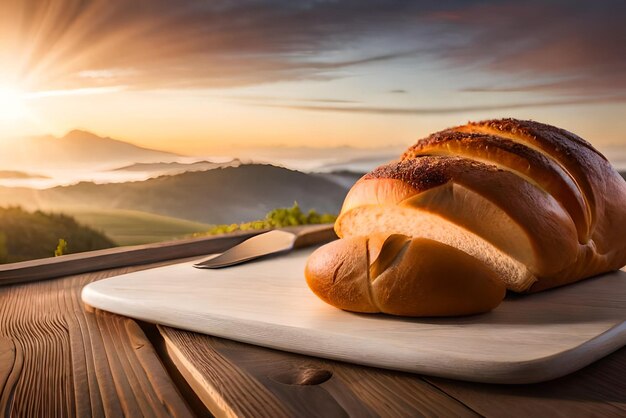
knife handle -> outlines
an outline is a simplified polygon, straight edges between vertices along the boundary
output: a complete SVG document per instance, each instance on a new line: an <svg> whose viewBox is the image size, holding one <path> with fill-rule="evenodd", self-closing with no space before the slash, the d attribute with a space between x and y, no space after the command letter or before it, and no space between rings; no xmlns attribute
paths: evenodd
<svg viewBox="0 0 626 418"><path fill-rule="evenodd" d="M304 227L305 228L299 227L298 230L292 230L285 228L288 231L296 234L296 238L294 242L294 248L302 248L313 245L317 245L332 241L338 238L333 228L333 224L324 224L322 225L315 225Z"/></svg>

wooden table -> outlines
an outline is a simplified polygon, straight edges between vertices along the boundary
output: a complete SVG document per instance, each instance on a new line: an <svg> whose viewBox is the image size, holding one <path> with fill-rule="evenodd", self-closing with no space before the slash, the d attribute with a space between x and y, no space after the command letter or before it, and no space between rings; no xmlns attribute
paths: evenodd
<svg viewBox="0 0 626 418"><path fill-rule="evenodd" d="M577 416L626 417L626 347L572 375L542 384L505 386L469 383L376 369L271 350L185 331L143 323L102 311L85 309L80 299L80 289L89 282L124 273L177 262L184 258L220 251L248 237L248 232L228 236L108 250L4 266L0 266L0 412L5 416L51 417L56 416L238 416L297 417L374 416L499 416L568 417ZM328 229L321 229L315 239L328 237Z"/></svg>

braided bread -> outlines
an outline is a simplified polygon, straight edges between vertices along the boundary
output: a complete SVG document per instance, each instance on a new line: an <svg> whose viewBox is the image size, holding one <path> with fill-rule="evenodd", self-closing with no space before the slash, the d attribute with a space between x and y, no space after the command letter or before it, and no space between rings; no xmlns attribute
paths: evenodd
<svg viewBox="0 0 626 418"><path fill-rule="evenodd" d="M498 284L517 292L534 292L570 283L622 267L626 264L626 183L605 158L587 142L568 131L537 122L505 119L471 123L432 134L408 149L399 160L377 168L360 179L348 193L334 228L341 240L319 249L310 257L305 273L309 286L320 298L339 308L361 312L381 312L412 316L453 315L483 312L496 306L505 294L497 292ZM386 254L388 274L372 273L379 254ZM439 287L436 296L415 289L424 289L434 282L446 283L448 294ZM399 241L395 233L407 238L404 246L385 244L392 236L391 242ZM483 292L458 292L468 285ZM356 271L361 272L358 279L342 280ZM368 291L356 290L355 286L363 286ZM433 304L433 300L448 301ZM419 267L403 267L412 264Z"/></svg>

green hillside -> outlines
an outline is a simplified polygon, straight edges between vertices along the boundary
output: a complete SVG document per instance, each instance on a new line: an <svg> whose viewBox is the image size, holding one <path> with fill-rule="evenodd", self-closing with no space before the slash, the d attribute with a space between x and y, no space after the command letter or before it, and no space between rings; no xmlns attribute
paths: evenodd
<svg viewBox="0 0 626 418"><path fill-rule="evenodd" d="M99 210L73 210L69 209L64 211L72 216L82 224L104 233L119 245L134 245L151 243L171 240L208 230L210 225L164 216L139 211L107 209Z"/></svg>
<svg viewBox="0 0 626 418"><path fill-rule="evenodd" d="M104 235L90 228L81 225L72 217L60 214L45 213L40 211L28 212L18 207L0 208L0 263L9 263L54 256L59 240L63 238L67 243L67 247L63 250L66 254L107 248L115 246L114 242Z"/></svg>

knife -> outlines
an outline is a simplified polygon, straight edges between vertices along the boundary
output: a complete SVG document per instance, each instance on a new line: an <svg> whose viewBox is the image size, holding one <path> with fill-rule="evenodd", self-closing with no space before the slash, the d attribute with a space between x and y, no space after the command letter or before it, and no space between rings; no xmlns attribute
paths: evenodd
<svg viewBox="0 0 626 418"><path fill-rule="evenodd" d="M303 247L315 243L327 242L337 237L336 236L330 225L319 226L301 229L298 233L294 233L282 230L274 230L254 236L231 248L220 254L211 256L193 265L194 267L202 269L216 269L243 263L251 260L270 255L288 252L295 248Z"/></svg>

